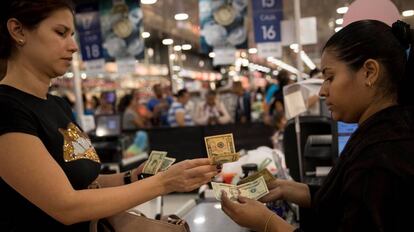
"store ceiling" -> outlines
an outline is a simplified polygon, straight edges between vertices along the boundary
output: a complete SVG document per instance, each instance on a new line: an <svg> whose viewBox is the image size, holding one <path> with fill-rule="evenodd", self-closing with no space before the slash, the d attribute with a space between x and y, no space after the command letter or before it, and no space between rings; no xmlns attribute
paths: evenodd
<svg viewBox="0 0 414 232"><path fill-rule="evenodd" d="M144 26L146 31L152 32L152 36L163 38L171 36L179 43L190 42L196 48L198 47L199 23L199 13L198 4L199 0L158 0L154 5L143 5L144 17ZM354 0L301 0L301 13L302 17L317 17L317 23L318 43L315 45L307 45L303 47L305 51L315 63L319 64L320 51L323 45L334 32L335 20L342 17L335 11L339 7L349 5ZM391 0L397 7L401 11L414 9L414 0ZM294 0L283 0L284 8L284 19L294 19L293 6ZM283 60L288 63L294 63L294 53L290 52L289 48L285 48ZM174 21L174 14L184 12L189 15L189 19L185 21ZM402 18L414 27L414 16ZM75 0L76 3L81 3L90 2L94 0ZM249 46L255 46L252 42L253 36L251 32Z"/></svg>

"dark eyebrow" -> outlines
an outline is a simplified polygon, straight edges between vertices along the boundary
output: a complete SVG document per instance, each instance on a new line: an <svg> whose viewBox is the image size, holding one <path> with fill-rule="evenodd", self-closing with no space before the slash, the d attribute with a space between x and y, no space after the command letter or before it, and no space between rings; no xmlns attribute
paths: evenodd
<svg viewBox="0 0 414 232"><path fill-rule="evenodd" d="M56 25L62 27L66 30L64 31L72 31L73 34L73 31L71 30L72 29L67 26L62 24L61 24Z"/></svg>
<svg viewBox="0 0 414 232"><path fill-rule="evenodd" d="M330 69L330 67L327 67L322 69L322 74L325 75L326 71Z"/></svg>

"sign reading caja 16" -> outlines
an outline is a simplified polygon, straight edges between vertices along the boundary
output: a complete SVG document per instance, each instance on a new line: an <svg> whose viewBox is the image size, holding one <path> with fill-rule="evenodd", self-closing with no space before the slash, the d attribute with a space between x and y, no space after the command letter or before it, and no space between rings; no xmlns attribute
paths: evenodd
<svg viewBox="0 0 414 232"><path fill-rule="evenodd" d="M76 27L78 34L81 49L82 59L83 61L87 61L99 59L103 58L102 45L101 33L100 22L100 17L97 4L88 4L77 7L76 12Z"/></svg>
<svg viewBox="0 0 414 232"><path fill-rule="evenodd" d="M252 0L253 12L253 16L255 37L255 41L257 45L259 56L266 58L267 57L281 57L282 53L281 44L281 21L283 17L283 13L282 0Z"/></svg>

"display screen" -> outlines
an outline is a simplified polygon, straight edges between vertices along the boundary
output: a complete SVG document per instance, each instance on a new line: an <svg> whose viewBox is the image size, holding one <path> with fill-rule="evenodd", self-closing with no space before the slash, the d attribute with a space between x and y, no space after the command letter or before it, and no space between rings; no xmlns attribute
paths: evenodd
<svg viewBox="0 0 414 232"><path fill-rule="evenodd" d="M358 125L356 124L352 124L340 122L337 122L337 131L338 137L337 135L338 149L338 156L339 156L344 148L353 132L356 130Z"/></svg>
<svg viewBox="0 0 414 232"><path fill-rule="evenodd" d="M100 115L96 117L96 135L99 136L115 136L120 135L121 131L121 120L119 115Z"/></svg>

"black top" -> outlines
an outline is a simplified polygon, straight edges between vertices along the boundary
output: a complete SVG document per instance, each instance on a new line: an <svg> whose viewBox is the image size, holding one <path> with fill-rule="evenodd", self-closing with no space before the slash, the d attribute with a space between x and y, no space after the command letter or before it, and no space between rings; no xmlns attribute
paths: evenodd
<svg viewBox="0 0 414 232"><path fill-rule="evenodd" d="M314 213L314 223L311 228L304 231L404 231L408 228L412 228L412 211L414 207L414 109L409 107L393 106L378 112L367 120L354 132L342 153L336 165L329 174L321 187L318 191L311 191L312 204Z"/></svg>
<svg viewBox="0 0 414 232"><path fill-rule="evenodd" d="M33 135L39 138L43 143L52 157L60 166L67 176L74 189L78 190L87 188L99 175L100 165L99 159L87 136L77 127L71 117L71 109L64 100L56 96L48 95L46 100L34 96L9 86L4 85L0 85L0 135L12 132L18 132ZM0 178L0 231L30 231L38 229L52 231L88 231L89 227L88 222L81 223L69 226L64 225L52 218L22 196ZM0 154L3 155L14 155L12 154Z"/></svg>

